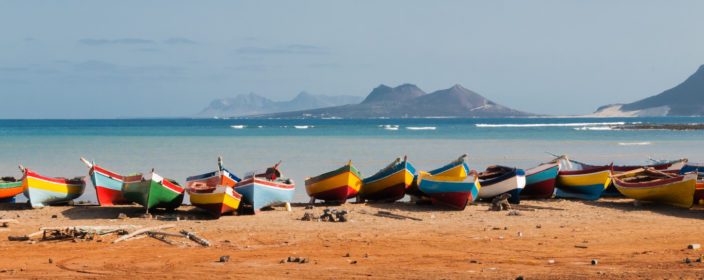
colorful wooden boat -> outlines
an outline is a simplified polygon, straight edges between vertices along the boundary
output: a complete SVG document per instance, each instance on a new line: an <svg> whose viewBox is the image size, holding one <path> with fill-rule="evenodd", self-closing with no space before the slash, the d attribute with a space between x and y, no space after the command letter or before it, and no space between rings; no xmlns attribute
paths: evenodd
<svg viewBox="0 0 704 280"><path fill-rule="evenodd" d="M556 184L556 197L567 198L574 198L592 200L598 199L611 182L610 177L612 173L612 169L613 165L591 167L583 165L577 162L572 161L571 168L566 168L561 162L561 169L558 173Z"/></svg>
<svg viewBox="0 0 704 280"><path fill-rule="evenodd" d="M418 188L431 199L432 203L436 204L441 204L461 210L465 208L468 202L474 201L481 188L476 171L473 171L462 178L459 176L453 176L431 175L427 173L419 174L418 179Z"/></svg>
<svg viewBox="0 0 704 280"><path fill-rule="evenodd" d="M690 208L693 203L697 177L696 171L681 175L677 175L670 173L661 172L654 169L642 169L642 168L612 176L612 181L615 186L624 196L638 200L658 202L680 207Z"/></svg>
<svg viewBox="0 0 704 280"><path fill-rule="evenodd" d="M647 165L613 165L612 175L616 175L634 170L641 168L651 168L655 170L664 171L671 171L680 170L689 160L685 158L676 160L664 162L656 162L655 164ZM612 181L607 187L607 189L602 192L601 196L615 197L616 196L623 196L615 187ZM584 169L600 167L606 167L604 166L594 165L568 159L572 164L576 164L580 166L579 168Z"/></svg>
<svg viewBox="0 0 704 280"><path fill-rule="evenodd" d="M357 195L362 185L362 175L349 161L347 165L332 171L313 177L309 177L305 179L306 192L313 200L318 199L328 201L344 201Z"/></svg>
<svg viewBox="0 0 704 280"><path fill-rule="evenodd" d="M244 202L252 205L255 214L259 213L262 208L275 205L289 202L293 198L295 186L293 180L289 178L282 178L277 163L275 166L268 168L266 172L254 172L248 175L234 186L235 191L241 195Z"/></svg>
<svg viewBox="0 0 704 280"><path fill-rule="evenodd" d="M144 206L147 212L151 209L156 208L163 208L170 211L178 207L182 204L184 196L184 189L174 180L165 178L155 173L153 169L151 173L145 174L139 173L126 176L124 178L122 189L122 195L128 200Z"/></svg>
<svg viewBox="0 0 704 280"><path fill-rule="evenodd" d="M28 169L24 169L24 175L22 179L23 194L27 197L32 208L66 203L82 195L84 190L86 181L84 177L80 177L72 179L56 178L45 177L33 172Z"/></svg>
<svg viewBox="0 0 704 280"><path fill-rule="evenodd" d="M695 171L697 171L698 177L694 195L694 203L702 205L704 202L704 164L698 164L688 163L682 167L678 174L683 174Z"/></svg>
<svg viewBox="0 0 704 280"><path fill-rule="evenodd" d="M216 217L219 217L224 214L233 212L238 209L242 197L239 193L235 192L233 188L240 179L226 169L222 167L222 161L219 157L219 169L216 171L194 176L188 177L186 181L186 191L188 192L191 204L207 211Z"/></svg>
<svg viewBox="0 0 704 280"><path fill-rule="evenodd" d="M465 158L469 155L464 154L457 159L441 167L427 172L423 171L418 171L418 175L415 175L413 181L406 190L406 194L422 199L430 198L418 188L418 176L422 174L424 175L456 177L458 181L461 180L468 176L470 172L469 168L465 162ZM474 199L476 199L476 195L475 193Z"/></svg>
<svg viewBox="0 0 704 280"><path fill-rule="evenodd" d="M83 158L79 158L83 163L90 168L89 173L92 182L95 187L98 203L102 206L109 206L119 204L129 204L131 202L122 196L122 191L123 177L116 173L112 172L86 160Z"/></svg>
<svg viewBox="0 0 704 280"><path fill-rule="evenodd" d="M481 187L478 194L478 198L482 199L489 200L496 196L506 193L512 194L508 201L513 204L517 204L520 203L519 194L526 184L525 171L518 168L496 165L487 168L485 171L478 174L479 180Z"/></svg>
<svg viewBox="0 0 704 280"><path fill-rule="evenodd" d="M389 165L375 174L363 180L363 184L359 194L362 200L395 201L404 197L406 188L412 183L414 177L415 169L412 164L408 162L406 156L402 162L399 158Z"/></svg>
<svg viewBox="0 0 704 280"><path fill-rule="evenodd" d="M560 167L558 161L553 161L555 162L544 163L532 168L525 170L526 182L526 186L520 193L520 198L525 198L542 199L549 198L554 194L555 188L555 183Z"/></svg>
<svg viewBox="0 0 704 280"><path fill-rule="evenodd" d="M22 181L18 180L13 177L6 177L8 176L0 178L0 202L14 202L14 197L18 194L23 193Z"/></svg>

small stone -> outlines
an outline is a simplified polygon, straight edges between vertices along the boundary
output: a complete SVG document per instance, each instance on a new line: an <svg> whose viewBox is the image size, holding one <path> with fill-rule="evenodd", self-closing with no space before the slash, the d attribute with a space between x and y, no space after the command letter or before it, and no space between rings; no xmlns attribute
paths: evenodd
<svg viewBox="0 0 704 280"><path fill-rule="evenodd" d="M555 262L555 261L551 259L549 260L548 261L549 264L554 264Z"/></svg>
<svg viewBox="0 0 704 280"><path fill-rule="evenodd" d="M307 209L314 209L314 206L312 205L306 205L305 208L305 209L309 210Z"/></svg>
<svg viewBox="0 0 704 280"><path fill-rule="evenodd" d="M126 214L124 213L119 213L117 217L117 219L126 219L128 218Z"/></svg>
<svg viewBox="0 0 704 280"><path fill-rule="evenodd" d="M594 260L591 260L591 264L593 265L597 265L598 261L596 259L592 259Z"/></svg>
<svg viewBox="0 0 704 280"><path fill-rule="evenodd" d="M345 253L347 254L343 257L350 257L350 253Z"/></svg>
<svg viewBox="0 0 704 280"><path fill-rule="evenodd" d="M310 262L309 261L309 259L307 258L303 258L300 262L302 264Z"/></svg>
<svg viewBox="0 0 704 280"><path fill-rule="evenodd" d="M542 228L542 225L538 224L539 225L536 225L537 230L538 229Z"/></svg>
<svg viewBox="0 0 704 280"><path fill-rule="evenodd" d="M286 262L286 259L280 259L282 260L278 263L282 264Z"/></svg>
<svg viewBox="0 0 704 280"><path fill-rule="evenodd" d="M351 261L350 264L357 264L357 261L355 260L353 261Z"/></svg>
<svg viewBox="0 0 704 280"><path fill-rule="evenodd" d="M522 214L522 213L516 210L511 210L513 211L509 211L507 214L507 216L521 216Z"/></svg>
<svg viewBox="0 0 704 280"><path fill-rule="evenodd" d="M150 219L152 218L152 215L148 213L145 213L140 216L141 218Z"/></svg>
<svg viewBox="0 0 704 280"><path fill-rule="evenodd" d="M503 236L499 236L498 238L497 236L497 239L502 240L505 238Z"/></svg>
<svg viewBox="0 0 704 280"><path fill-rule="evenodd" d="M508 230L508 227L505 227L502 229L507 230Z"/></svg>
<svg viewBox="0 0 704 280"><path fill-rule="evenodd" d="M58 218L58 215L53 215L50 217L54 219Z"/></svg>
<svg viewBox="0 0 704 280"><path fill-rule="evenodd" d="M294 260L295 258L291 256L289 257L288 257L287 261L290 262L294 262Z"/></svg>
<svg viewBox="0 0 704 280"><path fill-rule="evenodd" d="M517 233L518 237L522 237L522 232L519 232Z"/></svg>
<svg viewBox="0 0 704 280"><path fill-rule="evenodd" d="M477 261L475 260L470 260L470 263L477 263Z"/></svg>
<svg viewBox="0 0 704 280"><path fill-rule="evenodd" d="M689 263L689 266L694 266L694 264L693 263Z"/></svg>
<svg viewBox="0 0 704 280"><path fill-rule="evenodd" d="M293 260L293 262L300 262L301 260L301 258L299 257L295 257Z"/></svg>
<svg viewBox="0 0 704 280"><path fill-rule="evenodd" d="M524 280L524 277L523 276L519 276L515 279L518 280Z"/></svg>
<svg viewBox="0 0 704 280"><path fill-rule="evenodd" d="M368 258L370 256L366 253L365 252L364 258Z"/></svg>
<svg viewBox="0 0 704 280"><path fill-rule="evenodd" d="M48 261L49 264L52 264L53 263L53 259L51 258L49 258Z"/></svg>
<svg viewBox="0 0 704 280"><path fill-rule="evenodd" d="M223 240L224 243L229 243L232 241L228 240Z"/></svg>
<svg viewBox="0 0 704 280"><path fill-rule="evenodd" d="M687 264L691 263L691 260L688 258L686 258L685 260L685 264L686 262Z"/></svg>
<svg viewBox="0 0 704 280"><path fill-rule="evenodd" d="M228 262L230 258L230 256L228 255L223 255L225 256L221 256L219 260L219 262Z"/></svg>
<svg viewBox="0 0 704 280"><path fill-rule="evenodd" d="M688 249L697 249L701 248L700 244L696 244L697 243L693 244L689 244L688 246Z"/></svg>

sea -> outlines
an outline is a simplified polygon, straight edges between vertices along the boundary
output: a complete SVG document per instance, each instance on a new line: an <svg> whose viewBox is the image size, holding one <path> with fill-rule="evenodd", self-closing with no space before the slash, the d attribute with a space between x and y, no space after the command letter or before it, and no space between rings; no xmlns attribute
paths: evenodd
<svg viewBox="0 0 704 280"><path fill-rule="evenodd" d="M556 118L485 118L357 119L154 119L0 120L0 176L21 177L18 165L22 165L42 175L54 177L87 176L88 169L78 158L83 157L109 170L122 174L155 171L162 176L175 179L184 185L186 177L216 170L218 156L222 156L226 168L240 176L250 171L263 169L279 162L282 174L293 179L296 186L294 201L301 202L308 200L304 184L305 178L336 169L350 161L366 176L370 176L396 159L405 157L420 170L430 170L441 166L467 153L470 169L482 170L494 164L528 168L553 159L553 155L567 155L571 159L594 164L648 164L654 161L687 158L692 162L704 162L704 130L677 131L667 130L616 130L614 126L638 123L703 123L704 117L581 118ZM97 202L94 187L89 182L84 193L78 200ZM21 194L16 201L27 201Z"/></svg>

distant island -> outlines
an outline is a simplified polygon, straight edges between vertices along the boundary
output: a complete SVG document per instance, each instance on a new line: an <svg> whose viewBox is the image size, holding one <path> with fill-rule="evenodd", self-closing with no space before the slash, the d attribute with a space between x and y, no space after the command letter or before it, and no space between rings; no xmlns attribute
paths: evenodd
<svg viewBox="0 0 704 280"><path fill-rule="evenodd" d="M632 103L624 104L612 104L599 107L591 116L598 117L631 117L654 116L699 116L704 115L704 64L698 70L682 83L657 95L646 98Z"/></svg>
<svg viewBox="0 0 704 280"><path fill-rule="evenodd" d="M358 96L340 96L314 95L304 91L299 93L296 97L289 101L274 101L262 96L252 93L239 95L233 98L226 98L213 100L209 105L196 115L196 117L210 118L213 117L236 117L276 113L281 112L303 110L349 104L354 104L359 102L363 99Z"/></svg>
<svg viewBox="0 0 704 280"><path fill-rule="evenodd" d="M250 114L245 117L258 118L426 118L435 117L439 118L464 117L520 117L535 116L533 114L505 107L459 85L454 86L450 88L429 93L425 92L413 84L405 84L395 87L390 87L382 84L371 91L361 103L344 105L320 107L313 109L291 110L284 112ZM215 101L202 112L212 114L222 101ZM243 116L244 114L232 114L229 116ZM230 108L236 108L229 104ZM315 105L309 104L310 108Z"/></svg>

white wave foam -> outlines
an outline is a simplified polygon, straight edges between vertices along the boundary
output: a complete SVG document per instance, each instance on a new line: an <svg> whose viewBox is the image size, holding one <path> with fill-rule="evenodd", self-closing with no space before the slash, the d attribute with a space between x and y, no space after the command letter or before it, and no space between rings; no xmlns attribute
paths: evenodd
<svg viewBox="0 0 704 280"><path fill-rule="evenodd" d="M312 128L315 126L309 125L295 125L294 128L299 129L305 129Z"/></svg>
<svg viewBox="0 0 704 280"><path fill-rule="evenodd" d="M618 145L626 146L637 145L650 145L653 143L649 142L619 142Z"/></svg>
<svg viewBox="0 0 704 280"><path fill-rule="evenodd" d="M476 127L487 127L491 128L502 127L561 127L584 126L600 126L621 125L625 125L627 122L602 122L598 123L548 123L526 124L475 124Z"/></svg>
<svg viewBox="0 0 704 280"><path fill-rule="evenodd" d="M232 125L229 127L236 129L242 129L248 127L245 125Z"/></svg>
<svg viewBox="0 0 704 280"><path fill-rule="evenodd" d="M437 128L433 126L427 126L425 127L406 127L406 129L411 130L434 130Z"/></svg>
<svg viewBox="0 0 704 280"><path fill-rule="evenodd" d="M379 125L380 128L382 128L386 130L390 130L395 131L399 129L399 125Z"/></svg>
<svg viewBox="0 0 704 280"><path fill-rule="evenodd" d="M593 127L582 127L572 128L575 130L611 130L614 128L607 126L595 126Z"/></svg>

